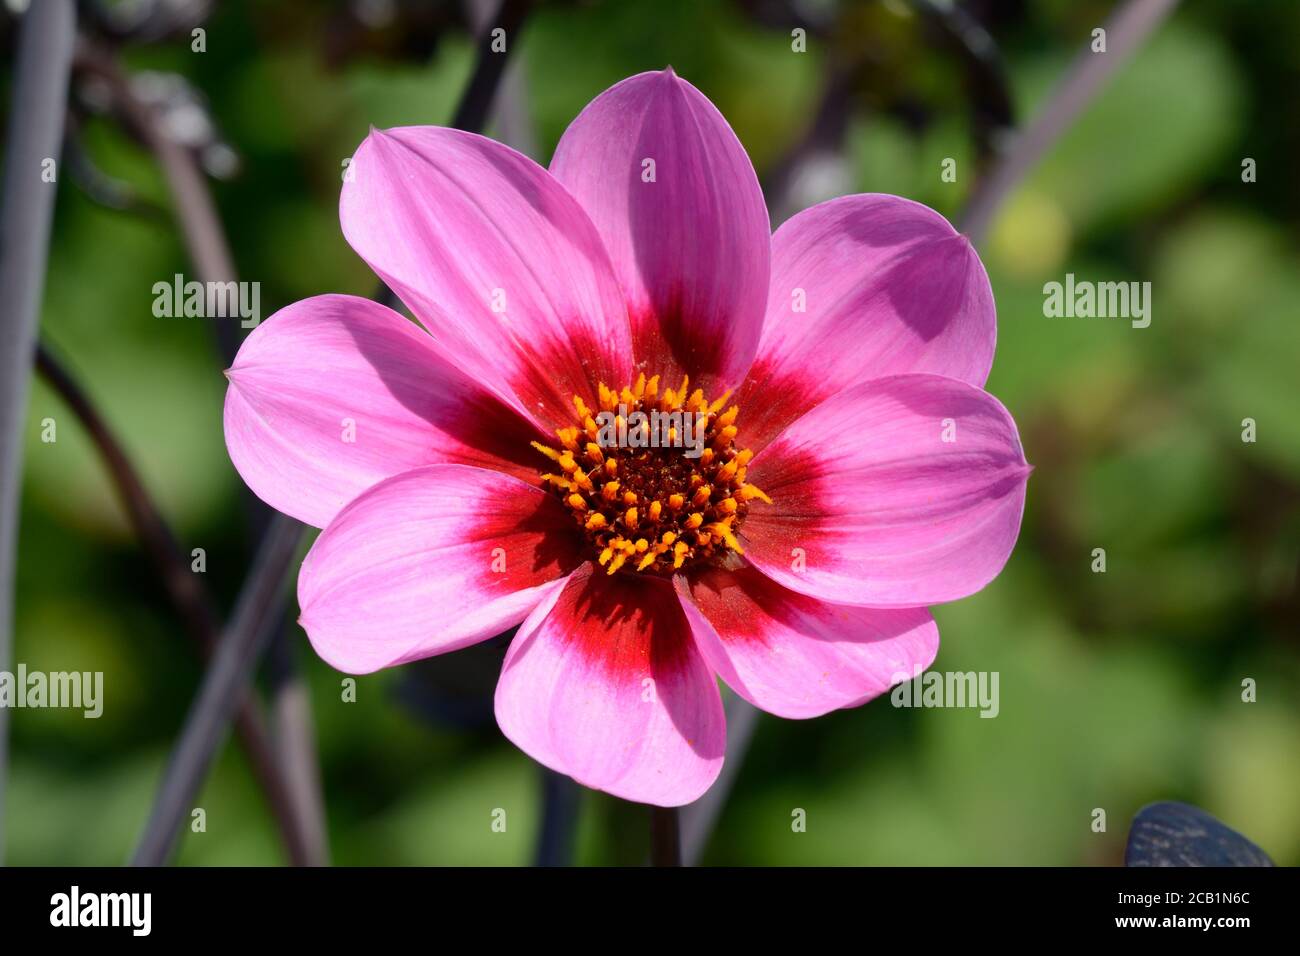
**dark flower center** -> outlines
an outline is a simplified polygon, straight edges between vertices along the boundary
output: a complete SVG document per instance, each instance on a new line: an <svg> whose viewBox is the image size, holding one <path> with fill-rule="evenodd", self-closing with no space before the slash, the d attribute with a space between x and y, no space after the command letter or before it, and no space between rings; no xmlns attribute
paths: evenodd
<svg viewBox="0 0 1300 956"><path fill-rule="evenodd" d="M611 574L622 569L666 575L692 564L721 561L730 553L743 553L736 535L754 498L769 503L768 496L745 479L752 452L736 448L738 405L724 409L729 393L710 403L699 389L688 393L689 378L684 378L679 389L659 390L659 376L639 375L635 384L618 392L599 384L599 407L591 410L580 397L574 396L577 425L558 429L559 448L532 443L553 462L554 469L541 475L543 483L571 509L598 562Z"/></svg>

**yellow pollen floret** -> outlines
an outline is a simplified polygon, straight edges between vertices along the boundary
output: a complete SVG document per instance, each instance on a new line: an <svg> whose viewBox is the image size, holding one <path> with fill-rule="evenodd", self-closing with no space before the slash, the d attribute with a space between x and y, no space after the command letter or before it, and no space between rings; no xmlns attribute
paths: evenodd
<svg viewBox="0 0 1300 956"><path fill-rule="evenodd" d="M687 375L676 387L662 388L662 377L639 370L633 382L615 388L599 382L594 396L573 396L573 424L555 428L554 446L531 443L552 468L540 474L541 486L556 496L574 514L578 532L588 541L589 555L609 573L646 573L664 576L701 564L724 564L743 552L737 532L751 507L772 503L763 491L747 482L746 468L753 458L751 450L736 447L740 407L729 403L730 392L710 400L701 386L693 388Z"/></svg>
<svg viewBox="0 0 1300 956"><path fill-rule="evenodd" d="M681 567L689 550L689 546L685 542L679 541L674 547L674 553L673 568L677 569Z"/></svg>

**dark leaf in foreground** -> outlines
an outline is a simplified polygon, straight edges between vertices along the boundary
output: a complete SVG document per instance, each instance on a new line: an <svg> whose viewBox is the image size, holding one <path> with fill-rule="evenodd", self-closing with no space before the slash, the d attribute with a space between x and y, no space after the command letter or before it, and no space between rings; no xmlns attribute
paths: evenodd
<svg viewBox="0 0 1300 956"><path fill-rule="evenodd" d="M1226 826L1209 813L1191 805L1174 802L1161 802L1144 807L1135 817L1130 830L1125 855L1125 865L1130 867L1259 866L1274 866L1273 861L1257 846L1240 834Z"/></svg>

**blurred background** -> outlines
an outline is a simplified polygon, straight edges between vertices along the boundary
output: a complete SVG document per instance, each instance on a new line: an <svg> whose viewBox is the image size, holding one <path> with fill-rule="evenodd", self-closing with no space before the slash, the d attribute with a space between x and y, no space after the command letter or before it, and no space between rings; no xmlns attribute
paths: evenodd
<svg viewBox="0 0 1300 956"><path fill-rule="evenodd" d="M886 698L807 723L761 717L715 828L702 861L723 864L1119 864L1131 816L1151 800L1180 799L1205 807L1284 864L1300 864L1300 194L1297 184L1300 3L1185 2L1115 77L1002 207L980 249L998 301L999 346L989 388L1016 416L1033 472L1021 539L1004 573L978 596L939 609L939 671L1000 671L1000 712L894 709ZM746 147L769 194L774 226L799 208L843 192L892 192L927 203L955 221L1012 126L1030 119L1115 5L1094 0L976 0L962 2L539 2L507 40L516 45L487 130L545 163L569 120L596 94L627 75L670 65L717 103ZM342 239L336 212L342 164L372 125L449 124L475 64L474 29L495 5L391 0L230 2L209 5L204 52L194 52L183 3L97 3L82 27L114 43L141 96L156 98L206 169L241 280L260 282L262 313L325 291L374 295L377 281ZM97 721L70 710L13 710L7 860L12 864L121 864L136 841L203 670L83 428L55 392L38 380L29 399L14 658L34 670L103 670L106 707ZM123 442L185 552L206 549L204 581L227 611L249 564L257 523L225 451L220 415L225 383L212 320L154 317L154 282L197 277L171 214L172 200L155 159L106 103L92 75L77 75L40 328ZM340 679L289 625L275 655L307 680L332 862L340 864L527 864L538 858L544 775L496 731L489 704L501 643L357 680L356 702L343 702ZM183 834L177 861L189 865L285 863L285 851L242 749L228 741L200 796L208 832ZM648 845L645 809L588 791L578 794L571 859L584 864L641 863ZM1069 273L1102 281L1151 281L1152 323L1043 317L1043 285ZM12 85L14 16L0 20L5 110ZM177 30L141 29L156 6L180 9ZM57 420L57 442L41 442L42 419ZM793 28L807 29L807 52L791 51ZM793 809L807 811L807 832L791 832ZM1107 572L1092 573L1094 548L1106 549ZM1094 807L1107 811L1107 832L1092 832ZM943 159L956 158L956 183L940 178ZM494 808L507 810L507 832L490 828ZM1257 422L1257 441L1242 442L1243 418ZM1241 181L1245 158L1256 160L1257 182ZM1244 679L1257 682L1257 702L1242 702Z"/></svg>

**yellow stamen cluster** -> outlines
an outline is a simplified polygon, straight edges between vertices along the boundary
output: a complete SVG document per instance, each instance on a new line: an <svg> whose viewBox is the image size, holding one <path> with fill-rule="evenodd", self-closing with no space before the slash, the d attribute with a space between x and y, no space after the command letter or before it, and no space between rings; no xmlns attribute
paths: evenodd
<svg viewBox="0 0 1300 956"><path fill-rule="evenodd" d="M768 496L745 479L752 453L735 447L739 406L725 407L729 393L710 403L699 388L689 392L689 376L675 389L659 390L659 376L639 375L634 385L617 391L599 384L597 409L592 410L580 396L573 399L578 425L557 429L558 447L532 444L556 466L540 478L572 511L599 562L610 575L620 570L668 574L695 563L721 559L730 552L743 553L736 534L754 498L770 504ZM683 413L683 434L671 427L655 441L667 447L650 447L648 419L653 411L664 415ZM640 427L640 440L612 441L611 435L624 435Z"/></svg>

